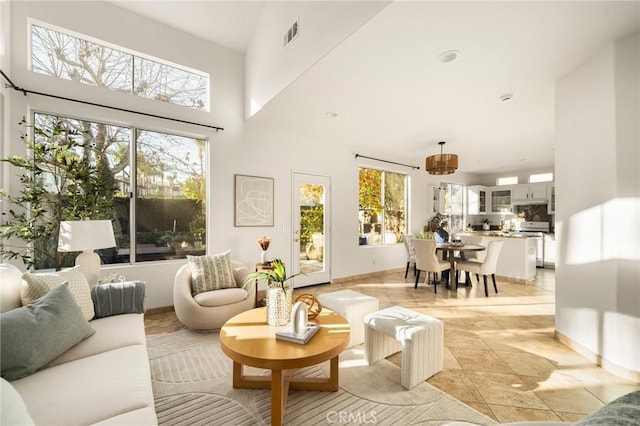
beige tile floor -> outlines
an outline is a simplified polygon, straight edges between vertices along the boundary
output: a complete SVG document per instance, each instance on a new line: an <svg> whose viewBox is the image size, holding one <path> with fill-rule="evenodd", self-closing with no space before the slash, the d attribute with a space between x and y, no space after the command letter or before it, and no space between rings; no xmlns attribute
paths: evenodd
<svg viewBox="0 0 640 426"><path fill-rule="evenodd" d="M456 291L438 285L438 293L434 294L432 285L421 283L418 289L414 289L411 273L406 281L403 271L393 271L351 281L296 289L294 296L304 293L318 294L341 289L352 289L378 298L381 308L399 305L442 319L445 326L445 357L444 370L428 379L429 383L499 422L535 420L576 421L619 396L640 389L640 385L614 376L554 339L554 301L555 275L553 270L538 269L536 281L528 284L514 283L498 279L498 295L491 291L489 298L485 297L482 285L478 286L473 278L473 287L461 287ZM167 333L183 328L171 310L155 310L146 315L147 334ZM393 363L401 364L400 353L387 358Z"/></svg>

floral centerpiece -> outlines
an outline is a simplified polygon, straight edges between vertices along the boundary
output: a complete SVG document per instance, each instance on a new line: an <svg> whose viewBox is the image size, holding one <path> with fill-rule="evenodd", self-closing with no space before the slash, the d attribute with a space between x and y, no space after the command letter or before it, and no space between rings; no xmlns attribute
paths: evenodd
<svg viewBox="0 0 640 426"><path fill-rule="evenodd" d="M267 264L266 259L266 252L268 249L271 241L271 237L265 236L261 237L263 238L258 239L258 244L261 248L262 249L261 256L261 262L264 266L265 265Z"/></svg>

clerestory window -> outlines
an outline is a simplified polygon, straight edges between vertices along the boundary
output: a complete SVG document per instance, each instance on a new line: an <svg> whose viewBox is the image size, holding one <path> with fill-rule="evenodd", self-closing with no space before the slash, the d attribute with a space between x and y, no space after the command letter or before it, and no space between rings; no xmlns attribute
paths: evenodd
<svg viewBox="0 0 640 426"><path fill-rule="evenodd" d="M115 91L126 92L146 98L200 110L209 111L209 101L210 83L208 74L134 52L85 36L79 35L41 23L31 23L31 71Z"/></svg>

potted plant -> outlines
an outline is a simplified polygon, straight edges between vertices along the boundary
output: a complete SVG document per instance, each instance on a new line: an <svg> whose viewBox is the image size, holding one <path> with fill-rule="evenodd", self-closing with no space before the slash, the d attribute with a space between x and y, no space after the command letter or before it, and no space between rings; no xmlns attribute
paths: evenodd
<svg viewBox="0 0 640 426"><path fill-rule="evenodd" d="M275 258L271 263L270 269L263 269L250 274L245 279L245 283L255 280L263 280L267 281L266 301L267 303L267 323L270 325L284 325L288 323L290 316L292 304L292 296L293 288L288 281L297 276L306 274L300 273L288 276L286 270L285 266L280 258Z"/></svg>

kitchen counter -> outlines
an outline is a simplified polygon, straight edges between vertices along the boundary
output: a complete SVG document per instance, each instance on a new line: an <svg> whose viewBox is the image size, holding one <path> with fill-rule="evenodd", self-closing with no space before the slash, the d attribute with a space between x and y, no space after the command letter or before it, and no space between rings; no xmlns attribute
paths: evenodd
<svg viewBox="0 0 640 426"><path fill-rule="evenodd" d="M517 236L513 235L499 236L493 236L497 231L486 231L486 236L481 232L477 232L461 234L457 234L460 239L466 244L474 244L487 245L491 240L504 241L503 246L499 256L497 264L496 275L514 281L527 283L535 280L536 274L536 239L526 236Z"/></svg>
<svg viewBox="0 0 640 426"><path fill-rule="evenodd" d="M472 232L467 231L467 232L455 234L458 236L486 236L491 237L512 238L534 238L534 236L527 234L520 233L516 231L470 231Z"/></svg>

